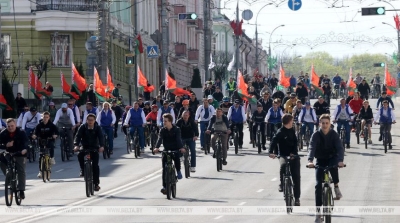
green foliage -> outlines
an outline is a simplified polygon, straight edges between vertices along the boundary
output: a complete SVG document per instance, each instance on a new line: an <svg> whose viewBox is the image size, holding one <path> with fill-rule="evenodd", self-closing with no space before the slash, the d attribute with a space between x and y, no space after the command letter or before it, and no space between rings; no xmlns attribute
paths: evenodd
<svg viewBox="0 0 400 223"><path fill-rule="evenodd" d="M2 91L5 92L3 95L6 100L8 105L12 108L12 110L8 110L4 109L2 112L2 117L3 119L10 118L15 118L17 115L17 109L12 87L6 75L3 75L2 84Z"/></svg>
<svg viewBox="0 0 400 223"><path fill-rule="evenodd" d="M200 70L197 68L196 67L193 71L193 75L191 83L191 88L202 88L202 86L200 74Z"/></svg>

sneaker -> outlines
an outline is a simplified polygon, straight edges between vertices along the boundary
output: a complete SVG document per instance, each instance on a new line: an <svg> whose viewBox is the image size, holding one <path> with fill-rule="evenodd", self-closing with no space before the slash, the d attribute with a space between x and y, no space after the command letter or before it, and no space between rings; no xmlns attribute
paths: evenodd
<svg viewBox="0 0 400 223"><path fill-rule="evenodd" d="M96 186L95 184L94 191L99 191L101 189L98 184Z"/></svg>
<svg viewBox="0 0 400 223"><path fill-rule="evenodd" d="M130 142L131 146L133 144L133 140L131 138Z"/></svg>
<svg viewBox="0 0 400 223"><path fill-rule="evenodd" d="M160 192L165 195L166 195L166 189L163 187Z"/></svg>
<svg viewBox="0 0 400 223"><path fill-rule="evenodd" d="M283 192L283 189L281 183L278 188L279 193L280 192Z"/></svg>
<svg viewBox="0 0 400 223"><path fill-rule="evenodd" d="M295 204L293 205L297 206L300 206L300 202L299 198L295 198Z"/></svg>
<svg viewBox="0 0 400 223"><path fill-rule="evenodd" d="M214 150L212 157L213 156L214 159L216 156L215 152Z"/></svg>
<svg viewBox="0 0 400 223"><path fill-rule="evenodd" d="M50 158L50 163L51 165L55 165L56 164L54 156L53 158Z"/></svg>
<svg viewBox="0 0 400 223"><path fill-rule="evenodd" d="M350 149L350 144L347 144L346 147L348 149Z"/></svg>
<svg viewBox="0 0 400 223"><path fill-rule="evenodd" d="M222 164L225 165L227 165L227 161L225 160L223 160Z"/></svg>
<svg viewBox="0 0 400 223"><path fill-rule="evenodd" d="M145 152L145 148L141 148L141 153L144 153Z"/></svg>
<svg viewBox="0 0 400 223"><path fill-rule="evenodd" d="M196 171L195 167L190 167L190 172L196 172Z"/></svg>
<svg viewBox="0 0 400 223"><path fill-rule="evenodd" d="M233 146L233 142L232 139L230 140L229 141L230 146Z"/></svg>
<svg viewBox="0 0 400 223"><path fill-rule="evenodd" d="M83 177L84 175L82 170L80 170L80 177Z"/></svg>
<svg viewBox="0 0 400 223"><path fill-rule="evenodd" d="M372 140L370 138L368 141L369 144L372 144Z"/></svg>
<svg viewBox="0 0 400 223"><path fill-rule="evenodd" d="M37 176L38 178L42 178L42 175L40 170Z"/></svg>
<svg viewBox="0 0 400 223"><path fill-rule="evenodd" d="M314 223L322 223L323 219L323 217L320 213L316 213L315 218L315 219Z"/></svg>
<svg viewBox="0 0 400 223"><path fill-rule="evenodd" d="M21 200L22 199L25 199L25 196L24 191L21 190L19 195L20 195Z"/></svg>
<svg viewBox="0 0 400 223"><path fill-rule="evenodd" d="M340 200L342 197L341 191L340 191L339 187L335 187L334 190L336 196L336 200Z"/></svg>
<svg viewBox="0 0 400 223"><path fill-rule="evenodd" d="M381 141L382 141L382 135L380 135L378 140Z"/></svg>
<svg viewBox="0 0 400 223"><path fill-rule="evenodd" d="M113 150L110 150L110 155L114 154L113 153Z"/></svg>
<svg viewBox="0 0 400 223"><path fill-rule="evenodd" d="M177 171L177 177L178 179L182 179L182 176L181 171Z"/></svg>
<svg viewBox="0 0 400 223"><path fill-rule="evenodd" d="M389 149L392 149L392 145L390 143L389 145Z"/></svg>
<svg viewBox="0 0 400 223"><path fill-rule="evenodd" d="M264 144L263 149L264 150L266 150L266 146Z"/></svg>

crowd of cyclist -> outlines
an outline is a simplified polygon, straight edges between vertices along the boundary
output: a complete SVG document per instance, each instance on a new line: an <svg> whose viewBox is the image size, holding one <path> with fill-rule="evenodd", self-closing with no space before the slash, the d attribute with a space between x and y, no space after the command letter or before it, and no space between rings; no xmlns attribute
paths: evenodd
<svg viewBox="0 0 400 223"><path fill-rule="evenodd" d="M297 141L302 139L297 137L293 128L299 126L302 138L308 128L311 136L309 161L318 158L327 163L320 144L321 138L326 138L324 146L329 147L328 151L335 151L335 155L327 158L336 157L338 162L344 161L339 148L333 148L337 143L328 143L336 137L321 136L317 141L314 126L318 132L324 131L330 134L331 122L337 123L337 133L343 124L346 132L346 147L350 148L350 133L357 118L362 120L362 125L368 125L369 131L360 134L368 134L369 143L372 143L370 127L372 123L395 123L393 102L383 90L376 106L377 111L374 118L368 99L370 89L366 81L358 75L355 79L358 90L353 96L343 97L335 108L330 121L330 97L333 89L340 90L345 87L344 80L337 75L331 81L326 75L320 78L320 85L324 92L312 106L309 100L314 94L308 75L301 74L297 80L290 79L290 87L285 95L274 74L270 78L256 77L247 80L249 97L245 102L237 89L236 83L232 77L224 87L219 80L206 82L200 102L195 94L189 87L190 95L175 96L170 91L159 95L152 101L144 101L141 97L130 106L126 106L124 110L113 100L112 104L104 102L97 108L90 102L86 102L86 108L82 116L73 98L63 103L52 119L49 112L39 114L34 107L25 107L17 120L9 119L6 124L7 128L0 136L0 144L15 151L24 151L21 156L26 156L28 145L10 145L9 143L16 135L11 132L13 126L25 131L26 137L30 139L42 138L49 139L51 164L55 165L54 154L54 139L63 134L62 127L68 128L66 137L70 155L73 155L72 147L76 152L81 146L96 147L102 152L104 145L103 135L107 135L110 153L113 154L113 140L118 137L118 121L122 120L121 130L125 136L125 140L131 140L134 133L138 132L140 149L144 152L148 134L154 127L160 135L152 151L157 153L162 143L167 150L179 150L186 153L182 145L187 145L191 154L191 172L196 172L196 156L195 143L199 136L200 140L201 150L205 150L209 133L222 132L223 165L227 165L227 157L228 143L232 145L232 134L234 130L238 132L238 147L243 148L244 124L248 122L252 137L249 143L254 143L254 137L259 126L261 131L261 142L263 150L267 150L266 141L271 141L269 151L271 157L297 155L298 149ZM299 173L299 163L293 162L293 173L295 188L295 204L300 206ZM100 190L98 154L93 153L95 190ZM182 178L179 157L174 157L178 180ZM374 89L380 88L379 74L373 79ZM334 177L336 197L340 198L341 194L337 184L338 178ZM215 152L216 140L215 133L210 143ZM79 160L82 177L83 156L78 156ZM21 183L19 188L24 196L25 185ZM25 180L25 173L20 172L21 182ZM329 120L329 130L325 126L324 120ZM280 161L282 175L284 161ZM223 86L228 95L222 95ZM21 165L20 169L25 169L25 164ZM165 193L164 183L161 192ZM392 148L390 138L388 147ZM279 191L283 190L280 184ZM380 139L382 138L382 127Z"/></svg>

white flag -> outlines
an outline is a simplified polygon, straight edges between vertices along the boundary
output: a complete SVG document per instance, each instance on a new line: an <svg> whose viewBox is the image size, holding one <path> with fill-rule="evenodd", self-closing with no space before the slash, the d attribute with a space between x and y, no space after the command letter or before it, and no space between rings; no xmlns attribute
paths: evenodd
<svg viewBox="0 0 400 223"><path fill-rule="evenodd" d="M233 54L233 57L227 68L228 71L232 71L233 68L235 63L235 54Z"/></svg>
<svg viewBox="0 0 400 223"><path fill-rule="evenodd" d="M214 68L216 64L213 62L212 53L210 53L210 63L208 69L210 70Z"/></svg>

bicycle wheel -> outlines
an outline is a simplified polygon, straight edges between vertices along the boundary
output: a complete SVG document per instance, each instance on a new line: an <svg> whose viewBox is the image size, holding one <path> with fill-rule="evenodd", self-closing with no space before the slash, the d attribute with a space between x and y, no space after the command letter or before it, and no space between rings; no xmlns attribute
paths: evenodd
<svg viewBox="0 0 400 223"><path fill-rule="evenodd" d="M173 198L176 198L176 189L177 181L175 173L174 175L174 170L171 175L171 179L173 179L173 181L171 183L171 193ZM173 169L175 169L174 167Z"/></svg>
<svg viewBox="0 0 400 223"><path fill-rule="evenodd" d="M357 144L360 144L360 127L358 123L356 125L356 130Z"/></svg>
<svg viewBox="0 0 400 223"><path fill-rule="evenodd" d="M324 208L323 210L325 221L325 223L331 223L331 212L333 207L332 196L332 192L330 187L324 187L323 192L323 204Z"/></svg>
<svg viewBox="0 0 400 223"><path fill-rule="evenodd" d="M61 139L60 147L61 149L61 153L62 161L64 162L66 158L65 155L66 157L64 146L65 148L64 144L64 140L66 139L62 138Z"/></svg>
<svg viewBox="0 0 400 223"><path fill-rule="evenodd" d="M11 173L7 173L6 175L5 184L5 198L6 204L7 206L11 206L12 205L13 197L13 192L12 188L11 181L12 178Z"/></svg>
<svg viewBox="0 0 400 223"><path fill-rule="evenodd" d="M40 158L40 169L42 177L43 182L47 183L46 182L46 176L45 176L47 172L46 170L45 157L43 156L41 157Z"/></svg>
<svg viewBox="0 0 400 223"><path fill-rule="evenodd" d="M91 178L90 183L90 194L93 195L94 195L94 190L93 175L93 167L90 163L90 180Z"/></svg>
<svg viewBox="0 0 400 223"><path fill-rule="evenodd" d="M37 145L35 141L33 144L32 150L33 160L35 163L36 159L36 155Z"/></svg>
<svg viewBox="0 0 400 223"><path fill-rule="evenodd" d="M387 133L385 132L383 135L382 139L383 138L382 142L383 141L384 148L384 152L387 153L387 148L388 144L387 141L388 141L387 137Z"/></svg>
<svg viewBox="0 0 400 223"><path fill-rule="evenodd" d="M205 136L204 141L205 141L204 144L204 148L203 148L206 156L208 153L208 148L207 150L208 144L208 139L209 141L208 135L204 133L204 138Z"/></svg>
<svg viewBox="0 0 400 223"><path fill-rule="evenodd" d="M235 154L238 154L238 133L235 133L234 136L234 142L235 150Z"/></svg>
<svg viewBox="0 0 400 223"><path fill-rule="evenodd" d="M138 144L136 142L135 152L135 156L136 158L140 157L140 148Z"/></svg>
<svg viewBox="0 0 400 223"><path fill-rule="evenodd" d="M14 193L14 198L16 202L17 205L21 205L22 201L21 197L20 196L20 192L17 188L18 182L18 174L16 169L14 170L15 172L15 176L14 176L15 181L12 182L13 185L12 186Z"/></svg>
<svg viewBox="0 0 400 223"><path fill-rule="evenodd" d="M91 163L87 162L85 164L84 174L85 186L86 196L89 197L90 197L91 193L91 187L90 183L91 185L90 169L90 164Z"/></svg>
<svg viewBox="0 0 400 223"><path fill-rule="evenodd" d="M130 141L127 137L126 146L127 150L127 154L130 154L131 150L130 145L131 147L130 142Z"/></svg>
<svg viewBox="0 0 400 223"><path fill-rule="evenodd" d="M32 149L33 151L32 147L32 143L29 147L28 145L28 158L30 163L34 161L33 158Z"/></svg>
<svg viewBox="0 0 400 223"><path fill-rule="evenodd" d="M170 175L169 173L170 171L168 166L165 171L166 171L165 176L166 180L165 178L166 189L167 199L170 200L171 198L171 188L172 190L171 185Z"/></svg>
<svg viewBox="0 0 400 223"><path fill-rule="evenodd" d="M187 150L184 154L184 162L185 174L185 178L189 178L190 176L190 171L189 167L190 168L189 164L188 155L189 152Z"/></svg>
<svg viewBox="0 0 400 223"><path fill-rule="evenodd" d="M364 129L364 137L365 149L367 149L368 145L367 147L368 143L368 138L369 132L368 134L368 129Z"/></svg>
<svg viewBox="0 0 400 223"><path fill-rule="evenodd" d="M341 138L343 148L345 148L345 131L343 130L341 130L340 138Z"/></svg>
<svg viewBox="0 0 400 223"><path fill-rule="evenodd" d="M70 160L71 154L70 156L70 151L69 144L67 143L64 145L64 150L65 156L68 162ZM68 141L64 141L66 142Z"/></svg>
<svg viewBox="0 0 400 223"><path fill-rule="evenodd" d="M103 158L106 159L107 159L107 151L109 150L108 139L107 135L104 135L104 139L105 141L104 146L105 144L103 152Z"/></svg>
<svg viewBox="0 0 400 223"><path fill-rule="evenodd" d="M221 146L218 142L216 150L216 160L217 170L218 172L221 171L221 167L220 169L222 163L221 158Z"/></svg>
<svg viewBox="0 0 400 223"><path fill-rule="evenodd" d="M286 205L287 213L290 214L292 207L293 204L292 203L291 190L291 183L289 178L285 177L284 184L284 193L285 201Z"/></svg>

